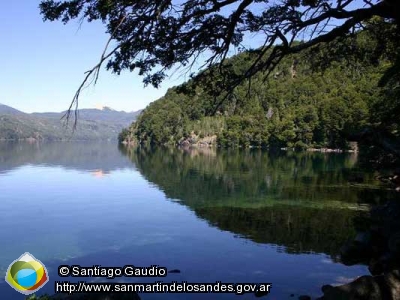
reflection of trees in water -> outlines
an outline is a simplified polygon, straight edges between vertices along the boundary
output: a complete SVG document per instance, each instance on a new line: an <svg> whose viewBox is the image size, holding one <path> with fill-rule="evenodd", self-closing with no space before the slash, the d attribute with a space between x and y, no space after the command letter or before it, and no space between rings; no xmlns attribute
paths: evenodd
<svg viewBox="0 0 400 300"><path fill-rule="evenodd" d="M307 208L299 206L277 206L257 209L249 208L219 207L200 208L196 209L196 214L218 228L239 234L258 243L273 244L285 247L285 252L292 253L302 253L313 252L329 254L335 260L344 241L351 236L355 236L354 221L355 216L362 216L362 213L349 210Z"/></svg>
<svg viewBox="0 0 400 300"><path fill-rule="evenodd" d="M398 270L400 253L400 231L394 226L397 215L393 218L390 214L400 210L392 205L385 205L382 212L372 211L372 220L369 211L356 210L366 203L370 205L381 204L392 198L396 198L396 192L390 192L378 185L373 172L358 168L357 158L353 155L312 153L277 153L257 151L213 151L209 149L191 150L153 149L120 149L128 154L143 176L160 187L168 197L179 199L200 217L208 221L212 225L250 239L256 242L283 246L282 250L291 253L321 252L328 254L335 260L339 260L347 264L360 263L368 264L372 274L377 276L364 276L346 285L336 287L326 286L322 288L324 295L322 299L344 299L348 300L363 299L398 299L400 294L400 274Z"/></svg>
<svg viewBox="0 0 400 300"><path fill-rule="evenodd" d="M385 196L385 192L377 188L373 174L355 169L355 160L352 155L340 154L271 152L259 151L246 151L198 149L193 150L136 148L127 150L122 147L121 151L128 154L143 176L164 191L167 197L180 200L199 216L220 229L230 231L260 243L274 244L285 247L285 251L292 253L317 252L329 254L334 258L339 254L339 250L344 241L356 235L356 228L363 227L367 213L360 205L369 201L378 202ZM354 178L358 180L354 183L348 183Z"/></svg>
<svg viewBox="0 0 400 300"><path fill-rule="evenodd" d="M192 151L165 149L156 149L152 150L141 148L130 151L131 159L138 168L149 180L158 184L168 197L184 200L190 206L219 203L225 205L233 199L237 202L251 203L255 205L265 203L266 200L297 201L301 200L312 201L316 204L325 201L340 203L355 204L359 203L378 202L386 194L376 187L372 173L363 173L353 169L354 163L352 155L340 154L304 153L290 153L282 152L276 153L261 151L237 151L233 150L201 153L197 151ZM355 176L358 180L361 175L361 182L349 183Z"/></svg>

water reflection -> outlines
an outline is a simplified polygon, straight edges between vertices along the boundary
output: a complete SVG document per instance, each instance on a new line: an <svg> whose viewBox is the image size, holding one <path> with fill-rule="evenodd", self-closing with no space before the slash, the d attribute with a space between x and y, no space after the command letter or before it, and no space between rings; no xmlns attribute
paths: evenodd
<svg viewBox="0 0 400 300"><path fill-rule="evenodd" d="M116 142L79 142L29 143L24 141L20 142L0 142L0 173L8 172L25 165L46 166L59 166L68 169L90 172L96 177L104 175L116 170L133 167L128 158L118 155Z"/></svg>
<svg viewBox="0 0 400 300"><path fill-rule="evenodd" d="M140 148L133 150L121 149L125 154L128 150L132 161L146 178L161 188L169 198L182 200L191 207L196 207L200 205L225 206L237 206L241 203L247 207L265 205L273 199L273 204L287 202L294 204L299 201L308 201L312 206L329 205L339 207L344 206L348 208L362 209L361 205L377 203L386 199L387 193L380 188L373 172L355 169L354 155L338 154L269 152L259 151L233 151L200 150L152 149Z"/></svg>
<svg viewBox="0 0 400 300"><path fill-rule="evenodd" d="M366 266L347 267L336 262L339 248L344 241L355 236L356 230L364 226L370 206L389 196L375 181L373 172L358 169L356 157L351 155L306 153L270 153L259 151L233 151L202 149L195 151L183 151L175 149L118 149L115 144L62 143L44 144L0 143L0 199L0 240L5 241L0 250L0 273L14 259L27 250L41 259L50 270L52 280L60 280L54 274L58 264L118 266L133 264L144 266L155 264L183 271L165 279L192 282L273 282L274 286L270 299L287 299L292 293L296 295L307 293L320 295L320 286L327 283L338 283L366 273ZM141 299L187 299L187 295L168 295L146 294ZM9 295L8 299L19 299L13 290L2 284L0 278L0 295ZM233 299L234 295L220 294L217 299ZM204 295L192 294L189 299L205 299ZM43 292L53 293L53 286L49 284ZM253 299L255 295L243 295L242 299ZM150 282L143 277L142 282Z"/></svg>
<svg viewBox="0 0 400 300"><path fill-rule="evenodd" d="M195 212L197 216L208 221L212 225L250 239L256 242L281 246L283 250L289 253L308 253L312 252L327 253L335 260L344 241L366 226L370 205L386 200L388 193L382 189L374 178L374 173L357 169L355 155L341 154L301 153L277 153L258 151L217 151L209 149L178 150L174 149L154 149L140 148L132 149L120 148L122 152L128 155L144 177L158 186L171 199L187 206Z"/></svg>
<svg viewBox="0 0 400 300"><path fill-rule="evenodd" d="M196 214L218 228L239 234L240 236L249 238L257 243L272 244L283 246L282 250L288 253L310 253L315 252L329 254L335 261L344 240L355 234L354 219L360 214L350 210L320 209L300 207L282 206L277 205L272 208L236 208L232 207L200 208L196 209Z"/></svg>

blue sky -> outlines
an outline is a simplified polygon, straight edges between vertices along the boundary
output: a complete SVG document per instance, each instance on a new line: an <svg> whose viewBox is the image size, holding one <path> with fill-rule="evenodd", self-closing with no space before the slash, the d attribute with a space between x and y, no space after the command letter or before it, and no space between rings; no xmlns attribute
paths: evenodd
<svg viewBox="0 0 400 300"><path fill-rule="evenodd" d="M14 1L3 1L0 13L0 35L1 39L0 54L1 71L0 76L0 103L8 105L26 112L62 111L68 108L74 94L84 77L84 72L97 63L107 41L108 37L105 33L105 27L100 23L84 23L80 29L78 21L73 21L65 26L60 22L43 22L38 6L41 0L16 0ZM163 96L168 88L180 84L189 78L182 72L176 72L157 89L150 86L144 88L141 77L134 73L126 72L118 76L106 71L102 70L97 86L92 86L83 92L80 99L80 108L93 108L99 105L106 105L118 110L133 111L144 108L151 102ZM261 44L261 36L248 36L245 41L246 46L256 46ZM359 4L361 0L354 2Z"/></svg>
<svg viewBox="0 0 400 300"><path fill-rule="evenodd" d="M14 1L3 1L0 13L0 34L1 38L0 55L1 70L0 75L0 103L8 105L26 112L59 111L67 109L77 88L84 76L84 72L91 68L98 60L107 40L104 26L100 23L84 23L80 30L77 20L65 25L60 22L43 22L38 7L40 0L16 0ZM133 73L127 72L118 76L103 70L96 86L88 88L82 95L80 102L80 108L95 107L99 104L106 105L118 110L133 111L143 108L149 103L163 96L168 88L182 82L187 78L176 75L162 83L161 88L143 87L142 78Z"/></svg>
<svg viewBox="0 0 400 300"><path fill-rule="evenodd" d="M0 61L2 69L0 73L0 103L5 104L26 112L62 111L68 108L74 94L84 77L84 73L97 63L109 36L105 34L105 27L100 23L84 23L80 29L78 21L73 21L64 26L61 22L43 22L38 7L41 0L16 0L14 1L3 1L0 13L0 34L2 42L0 49ZM168 88L180 84L188 79L187 74L182 71L174 72L171 77L164 81L158 90L150 86L144 88L141 77L134 73L126 72L118 76L103 69L97 85L90 87L81 94L79 108L92 108L102 104L118 110L132 111L144 108L151 102L163 96ZM247 45L260 43L260 37L249 36ZM200 61L192 71L201 66Z"/></svg>

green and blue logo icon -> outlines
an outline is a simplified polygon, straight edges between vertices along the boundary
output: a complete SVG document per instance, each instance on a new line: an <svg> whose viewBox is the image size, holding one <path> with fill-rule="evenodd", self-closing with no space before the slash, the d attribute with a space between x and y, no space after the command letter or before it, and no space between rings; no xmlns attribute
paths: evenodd
<svg viewBox="0 0 400 300"><path fill-rule="evenodd" d="M8 268L5 279L6 282L17 291L25 295L30 295L37 291L45 285L49 280L48 273L44 265L32 255L26 251L23 255L13 262L12 262Z"/></svg>

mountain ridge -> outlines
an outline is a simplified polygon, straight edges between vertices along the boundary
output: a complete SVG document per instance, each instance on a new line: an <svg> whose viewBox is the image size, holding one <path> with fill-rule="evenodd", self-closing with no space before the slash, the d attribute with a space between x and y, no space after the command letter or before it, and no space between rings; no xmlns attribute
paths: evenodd
<svg viewBox="0 0 400 300"><path fill-rule="evenodd" d="M73 122L67 123L61 118L65 115L66 111L60 112L40 112L26 113L4 104L0 104L0 140L22 140L26 139L45 140L116 140L120 131L131 123L140 114L142 110L132 112L118 111L112 109L108 107L101 109L91 108L78 110L78 121L76 130L73 130Z"/></svg>
<svg viewBox="0 0 400 300"><path fill-rule="evenodd" d="M0 113L14 113L14 114L18 113L25 114L25 113L19 110L7 105L0 103Z"/></svg>
<svg viewBox="0 0 400 300"><path fill-rule="evenodd" d="M4 110L9 110L16 111L20 113L31 115L38 114L64 114L68 111L66 110L58 112L54 111L49 111L37 112L37 111L29 113L16 108L7 104L1 103L0 101L0 113L4 113ZM128 114L141 112L143 109L129 111L121 110L117 110L112 108L108 106L102 106L102 108L98 108L94 107L90 108L82 108L77 111L103 111L103 112L107 111L123 113L127 113Z"/></svg>

